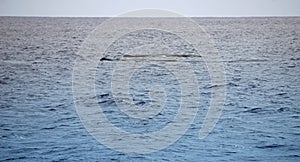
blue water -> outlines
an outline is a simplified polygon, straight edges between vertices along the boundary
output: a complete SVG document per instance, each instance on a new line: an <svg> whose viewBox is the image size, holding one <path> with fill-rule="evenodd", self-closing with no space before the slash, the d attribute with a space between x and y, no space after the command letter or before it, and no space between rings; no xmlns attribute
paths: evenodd
<svg viewBox="0 0 300 162"><path fill-rule="evenodd" d="M227 93L224 108L222 115L213 131L203 141L197 137L209 105L211 89L212 89L206 68L202 62L198 62L197 68L200 90L200 109L193 123L186 133L177 142L162 150L148 154L125 154L108 148L97 141L87 132L76 113L72 90L72 81L73 67L81 44L89 33L100 23L105 20L101 18L26 18L0 17L0 144L0 160L29 161L58 161L62 160L75 161L191 161L300 161L300 18L199 18L195 19L210 35L224 61L226 76L226 83ZM99 105L105 109L107 117L117 126L129 132L140 133L155 131L161 129L174 117L172 112L178 108L179 102L176 96L180 95L177 79L166 70L152 66L142 69L134 74L130 83L131 91L135 104L142 107L147 107L149 100L148 89L152 86L147 83L160 83L166 86L167 94L166 109L152 120L145 120L131 119L118 110L109 90L110 76L108 72L114 61L109 61L104 65L100 63L96 79L96 83ZM188 50L184 47L178 50ZM159 76L156 80L151 77Z"/></svg>

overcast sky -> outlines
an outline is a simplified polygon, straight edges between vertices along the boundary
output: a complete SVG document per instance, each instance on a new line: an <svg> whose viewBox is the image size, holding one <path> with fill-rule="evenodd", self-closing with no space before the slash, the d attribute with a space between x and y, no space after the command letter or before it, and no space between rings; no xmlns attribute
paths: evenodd
<svg viewBox="0 0 300 162"><path fill-rule="evenodd" d="M0 15L3 16L103 16L114 16L134 10L145 9L160 9L172 11L180 14L184 16L300 16L300 0L146 0L73 0L0 0Z"/></svg>

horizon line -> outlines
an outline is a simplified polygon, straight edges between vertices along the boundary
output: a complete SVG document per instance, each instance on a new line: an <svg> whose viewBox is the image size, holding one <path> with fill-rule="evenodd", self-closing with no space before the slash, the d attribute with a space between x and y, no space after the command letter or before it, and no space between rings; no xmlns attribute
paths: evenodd
<svg viewBox="0 0 300 162"><path fill-rule="evenodd" d="M143 18L141 17L148 18L156 18L154 17L161 18L182 18L186 17L191 18L262 18L267 17L271 18L290 17L300 17L300 15L205 15L201 16L181 16L176 17L172 16L160 16L162 17L156 16L145 16L138 17L140 16L134 17L127 17L128 18ZM33 17L40 18L115 18L120 16L103 16L79 15L56 15L0 15L0 17L26 17L31 18L29 17L35 18ZM122 17L122 18L126 18L126 17Z"/></svg>

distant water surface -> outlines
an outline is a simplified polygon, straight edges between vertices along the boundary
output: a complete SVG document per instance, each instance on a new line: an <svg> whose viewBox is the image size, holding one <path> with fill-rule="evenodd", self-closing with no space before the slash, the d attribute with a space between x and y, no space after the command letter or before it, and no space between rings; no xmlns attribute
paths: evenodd
<svg viewBox="0 0 300 162"><path fill-rule="evenodd" d="M215 42L225 66L227 94L223 113L213 132L203 140L198 140L198 132L208 109L211 87L207 71L203 63L199 67L197 72L201 93L201 100L200 109L193 124L183 137L169 147L158 152L144 155L126 154L114 151L97 142L84 128L76 112L73 100L72 89L72 73L78 50L89 33L99 24L105 20L104 18L38 18L0 17L0 160L49 161L72 160L97 161L219 161L300 161L300 28L300 18L296 17L276 18L194 18L196 22L204 28ZM175 109L166 110L164 116L160 116L150 121L129 120L124 114L118 113L114 102L109 91L110 77L107 72L115 61L111 60L109 64L99 64L96 84L99 103L107 113L107 117L116 125L129 132L139 133L158 130L165 126L174 117L172 111ZM154 67L150 67L154 73L149 73L146 67L135 73L131 83L132 89L131 93L135 96L134 103L139 106L147 106L148 100L147 92L144 88L149 88L148 82L161 82L165 85L169 95L173 96L166 101L166 107L178 108L180 102L175 98L180 95L178 82L174 76L167 74ZM187 52L185 46L179 48L183 53ZM155 81L148 77L158 76Z"/></svg>

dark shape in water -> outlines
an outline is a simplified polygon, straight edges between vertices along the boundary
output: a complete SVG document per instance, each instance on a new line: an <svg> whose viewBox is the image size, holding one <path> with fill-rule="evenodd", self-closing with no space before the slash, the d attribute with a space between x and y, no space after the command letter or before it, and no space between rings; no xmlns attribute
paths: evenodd
<svg viewBox="0 0 300 162"><path fill-rule="evenodd" d="M103 57L103 58L100 59L100 61L113 61L113 59Z"/></svg>

